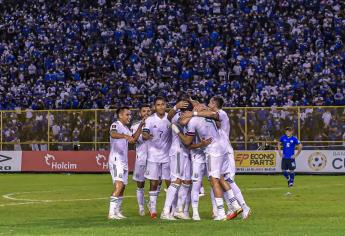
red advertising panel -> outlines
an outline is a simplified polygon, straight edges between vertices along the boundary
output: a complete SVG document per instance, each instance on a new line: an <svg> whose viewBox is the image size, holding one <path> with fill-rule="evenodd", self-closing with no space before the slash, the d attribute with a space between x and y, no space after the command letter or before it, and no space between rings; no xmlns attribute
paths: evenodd
<svg viewBox="0 0 345 236"><path fill-rule="evenodd" d="M36 172L108 172L108 159L109 151L24 151L22 154L22 166L21 168L22 172L27 172L31 171ZM128 157L129 165L129 171L134 171L135 155L135 151L129 151Z"/></svg>

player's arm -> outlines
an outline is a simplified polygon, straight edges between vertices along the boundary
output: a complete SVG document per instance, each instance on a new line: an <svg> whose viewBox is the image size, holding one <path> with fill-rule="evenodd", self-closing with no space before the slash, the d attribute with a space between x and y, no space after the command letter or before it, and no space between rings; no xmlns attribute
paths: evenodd
<svg viewBox="0 0 345 236"><path fill-rule="evenodd" d="M118 133L116 129L112 129L111 128L110 133L111 138L116 139L125 139L132 143L134 140L132 136L124 134Z"/></svg>
<svg viewBox="0 0 345 236"><path fill-rule="evenodd" d="M188 149L193 150L191 149L203 148L207 146L212 143L212 138L207 138L209 139L202 139L201 142L195 144L193 143L188 146Z"/></svg>
<svg viewBox="0 0 345 236"><path fill-rule="evenodd" d="M143 140L148 140L152 138L152 136L150 132L150 123L147 119L145 123L145 124L142 129L142 136Z"/></svg>
<svg viewBox="0 0 345 236"><path fill-rule="evenodd" d="M137 141L142 133L142 129L145 123L145 120L142 120L138 127L138 128L134 134L132 136L134 140L134 142L138 142Z"/></svg>
<svg viewBox="0 0 345 236"><path fill-rule="evenodd" d="M278 152L280 157L282 157L282 152L281 143L279 139L277 146Z"/></svg>
<svg viewBox="0 0 345 236"><path fill-rule="evenodd" d="M175 132L179 137L184 145L188 146L192 144L193 138L195 136L185 135L183 134L175 124L172 124L172 128L173 132Z"/></svg>
<svg viewBox="0 0 345 236"><path fill-rule="evenodd" d="M214 112L210 110L203 110L198 112L196 111L193 112L189 111L185 112L181 115L181 119L185 119L190 118L194 116L197 116L206 118L213 119L217 121L219 121L219 116L217 112Z"/></svg>
<svg viewBox="0 0 345 236"><path fill-rule="evenodd" d="M171 121L177 112L177 110L185 108L188 106L188 102L184 101L181 101L179 102L175 105L173 109L170 109L169 113L168 111L168 115L167 117L169 121Z"/></svg>
<svg viewBox="0 0 345 236"><path fill-rule="evenodd" d="M300 142L297 146L297 153L292 157L294 158L298 157L302 150L302 145Z"/></svg>

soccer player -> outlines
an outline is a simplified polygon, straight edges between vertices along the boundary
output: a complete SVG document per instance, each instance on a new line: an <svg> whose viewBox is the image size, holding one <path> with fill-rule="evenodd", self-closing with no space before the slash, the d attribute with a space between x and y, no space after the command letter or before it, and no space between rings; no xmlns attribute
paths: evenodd
<svg viewBox="0 0 345 236"><path fill-rule="evenodd" d="M137 130L133 135L127 126L131 120L131 110L127 107L120 107L116 112L118 120L111 125L110 130L110 145L109 164L109 168L114 186L114 190L110 198L109 214L108 217L110 219L122 219L127 217L122 215L121 209L125 187L128 182L128 143L134 144L138 139L145 121L142 121L139 125Z"/></svg>
<svg viewBox="0 0 345 236"><path fill-rule="evenodd" d="M133 175L133 180L137 182L137 191L136 189L137 200L139 208L139 215L143 216L145 215L144 204L145 203L144 196L144 192L145 178L144 176L146 168L147 154L147 145L146 141L143 140L142 135L140 135L136 143L136 156L135 167ZM139 112L139 116L141 119L145 119L149 116L151 115L151 110L149 105L145 104L140 107ZM141 123L140 121L131 126L131 132L133 133L137 131Z"/></svg>
<svg viewBox="0 0 345 236"><path fill-rule="evenodd" d="M172 135L172 142L171 147L169 152L170 166L170 171L171 183L167 190L166 198L162 214L161 215L161 219L168 220L175 220L174 216L181 219L190 219L188 213L188 216L184 213L182 208L184 203L186 202L190 188L190 179L191 175L190 166L189 151L181 142L180 138L174 132ZM178 102L174 108L169 111L168 115L168 119L175 123L177 123L181 113L180 109L183 109L186 105L190 104L181 97L178 100ZM171 209L177 200L178 211L173 213L174 215L171 214ZM183 130L183 127L177 124L180 131Z"/></svg>
<svg viewBox="0 0 345 236"><path fill-rule="evenodd" d="M208 118L204 118L195 116L190 119L187 126L187 135L184 135L178 128L175 124L171 125L173 130L181 139L184 144L188 146L192 144L194 136L198 134L201 139L207 139L211 138L212 142L205 148L205 152L207 159L208 174L209 176L211 185L214 192L216 204L217 204L217 217L213 220L226 220L225 210L223 204L223 190L220 181L222 175L226 174L223 167L223 163L227 161L227 149L223 142L221 135L218 131L218 129L214 120Z"/></svg>
<svg viewBox="0 0 345 236"><path fill-rule="evenodd" d="M282 162L281 166L283 173L284 177L288 180L287 181L289 187L293 187L295 176L294 170L296 169L296 164L295 160L301 152L302 150L302 145L300 141L294 136L293 135L293 128L291 127L286 127L285 130L285 135L283 135L280 139L278 143L278 151L281 158L282 156ZM298 150L296 154L295 155L295 151L296 145Z"/></svg>
<svg viewBox="0 0 345 236"><path fill-rule="evenodd" d="M168 120L166 111L166 100L162 97L156 97L154 102L154 106L155 113L146 119L142 134L144 140L147 140L148 150L147 163L146 167L145 178L150 179L150 188L149 195L150 201L149 208L152 220L153 219L157 218L157 214L156 207L158 192L158 186L160 179L165 180L167 186L171 185L170 184L170 175L169 152L171 145L172 139L171 122Z"/></svg>

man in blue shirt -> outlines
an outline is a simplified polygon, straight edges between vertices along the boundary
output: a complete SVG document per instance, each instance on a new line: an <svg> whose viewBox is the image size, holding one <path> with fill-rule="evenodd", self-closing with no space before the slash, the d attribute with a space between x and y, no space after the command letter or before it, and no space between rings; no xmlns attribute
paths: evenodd
<svg viewBox="0 0 345 236"><path fill-rule="evenodd" d="M281 167L284 175L288 182L288 186L291 187L293 186L294 182L295 175L294 171L296 168L295 158L299 155L302 149L302 145L300 141L294 136L293 135L293 128L291 127L286 127L285 130L285 135L282 136L279 141L278 145L278 149L280 157L282 157L282 163ZM298 150L296 154L295 155L295 151L296 145Z"/></svg>

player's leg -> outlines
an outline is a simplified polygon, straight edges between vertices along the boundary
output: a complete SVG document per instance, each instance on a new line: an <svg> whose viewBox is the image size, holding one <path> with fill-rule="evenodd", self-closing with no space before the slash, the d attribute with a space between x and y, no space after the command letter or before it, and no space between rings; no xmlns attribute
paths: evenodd
<svg viewBox="0 0 345 236"><path fill-rule="evenodd" d="M145 177L144 176L146 168L146 166L144 165L140 165L139 163L135 163L135 168L133 176L133 180L135 180L137 184L137 188L136 193L139 210L139 215L144 216L145 214L144 206L145 202L144 195Z"/></svg>
<svg viewBox="0 0 345 236"><path fill-rule="evenodd" d="M147 164L145 174L145 178L150 180L149 202L148 207L150 212L151 218L155 219L156 217L157 219L157 213L156 208L158 192L157 190L159 182L161 175L161 165L162 164L153 162L147 161Z"/></svg>
<svg viewBox="0 0 345 236"><path fill-rule="evenodd" d="M226 218L224 207L223 195L223 191L222 187L220 183L221 171L223 159L222 157L213 157L209 156L208 159L208 171L209 179L211 186L213 190L215 202L217 207L217 216L214 220L225 220Z"/></svg>
<svg viewBox="0 0 345 236"><path fill-rule="evenodd" d="M190 160L187 154L183 156L181 156L181 159L179 163L180 175L181 175L182 183L181 187L178 193L177 210L177 212L173 215L176 217L182 219L190 219L189 214L187 215L184 210L186 206L189 210L190 200L191 181Z"/></svg>
<svg viewBox="0 0 345 236"><path fill-rule="evenodd" d="M191 177L192 173L191 159L188 157L187 157L184 168L183 177L183 182L184 184L189 185L189 189L185 198L184 209L184 213L185 219L190 219L189 213L189 209L191 204L191 195L192 181Z"/></svg>
<svg viewBox="0 0 345 236"><path fill-rule="evenodd" d="M292 187L293 187L295 178L295 174L294 169L295 171L296 167L295 159L290 159L289 168L289 185L287 186Z"/></svg>
<svg viewBox="0 0 345 236"><path fill-rule="evenodd" d="M175 218L169 213L171 213L171 209L174 201L177 197L182 181L181 178L179 163L179 155L174 155L170 157L170 173L171 183L168 188L167 190L165 202L162 214L161 215L161 219L168 220L175 220ZM164 176L165 178L166 180L166 176Z"/></svg>
<svg viewBox="0 0 345 236"><path fill-rule="evenodd" d="M199 196L200 189L202 185L202 179L203 177L206 173L206 165L203 163L199 163L193 162L192 164L193 168L192 175L192 183L191 200L193 215L192 219L197 221L200 220L199 212L198 210L199 200L200 194Z"/></svg>
<svg viewBox="0 0 345 236"><path fill-rule="evenodd" d="M119 219L126 218L122 215L121 210L123 198L123 195L125 188L126 183L127 185L128 179L128 171L123 169L121 165L111 164L110 163L109 167L112 178L114 185L114 190L111 195L110 200L109 209L109 213L108 218L111 219Z"/></svg>
<svg viewBox="0 0 345 236"><path fill-rule="evenodd" d="M286 179L288 183L289 186L290 176L289 170L288 165L289 167L288 160L284 158L282 159L281 168L283 172L283 175Z"/></svg>

